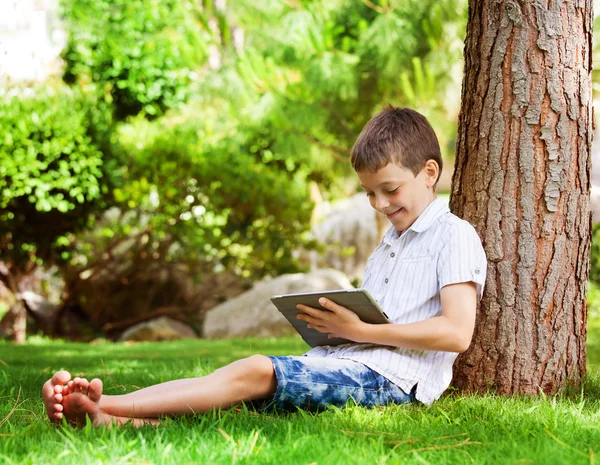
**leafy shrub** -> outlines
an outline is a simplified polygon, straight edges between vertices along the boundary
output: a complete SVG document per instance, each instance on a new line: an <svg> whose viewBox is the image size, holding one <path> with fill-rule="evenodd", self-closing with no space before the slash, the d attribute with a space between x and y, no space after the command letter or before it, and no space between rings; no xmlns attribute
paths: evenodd
<svg viewBox="0 0 600 465"><path fill-rule="evenodd" d="M123 326L123 321L137 321L164 311L197 325L207 304L215 305L219 298L238 294L247 282L264 276L299 271L295 252L303 242L303 234L309 226L312 208L307 191L306 171L291 165L280 164L279 156L273 155L272 160L260 164L256 159L264 149L257 141L264 137L260 128L240 128L236 131L224 130L209 138L207 123L190 115L177 115L150 121L139 117L119 126L115 148L122 150L121 159L126 160L122 185L114 191L114 205L90 232L71 236L71 260L63 268L70 305L81 309L99 329L104 329L112 338L115 329Z"/></svg>
<svg viewBox="0 0 600 465"><path fill-rule="evenodd" d="M113 105L117 119L143 112L148 115L160 115L167 109L176 107L186 100L192 90L189 84L194 80L199 67L206 59L210 35L205 23L201 22L195 2L191 0L82 0L62 0L62 12L69 34L67 46L62 55L65 61L64 80L69 83L96 84L100 95L107 103Z"/></svg>
<svg viewBox="0 0 600 465"><path fill-rule="evenodd" d="M276 274L298 270L292 252L302 241L301 235L309 227L312 205L309 200L306 181L307 173L290 165L277 164L278 157L274 156L272 162L260 162L256 160L256 132L261 128L232 131L223 131L220 138L200 138L206 123L189 115L183 119L177 116L149 122L141 118L119 128L119 145L123 151L121 158L128 160L123 187L114 191L116 204L137 218L159 242L167 239L174 244L169 250L166 258L191 257L223 268L258 277L268 274Z"/></svg>
<svg viewBox="0 0 600 465"><path fill-rule="evenodd" d="M60 249L62 236L68 232L77 230L87 224L88 214L100 207L101 200L108 191L105 184L108 180L107 172L108 164L90 135L93 131L91 119L87 117L95 101L83 92L63 86L46 86L37 88L12 88L0 94L0 212L2 227L0 234L0 260L17 267L57 258L56 252Z"/></svg>

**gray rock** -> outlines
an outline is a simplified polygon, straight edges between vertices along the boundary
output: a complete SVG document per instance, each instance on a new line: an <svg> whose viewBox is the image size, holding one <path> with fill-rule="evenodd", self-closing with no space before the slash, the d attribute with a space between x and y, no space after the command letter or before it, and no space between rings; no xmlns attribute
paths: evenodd
<svg viewBox="0 0 600 465"><path fill-rule="evenodd" d="M373 251L377 247L390 224L388 220L381 214L376 212L370 205L367 197L363 194L357 194L345 200L336 203L325 209L319 215L324 218L312 228L311 235L327 249L323 255L317 251L311 251L304 254L310 263L311 269L326 268L331 268L342 271L352 279L362 281L367 260Z"/></svg>
<svg viewBox="0 0 600 465"><path fill-rule="evenodd" d="M346 275L338 271L330 269L322 269L305 274L301 273L284 275L257 283L251 290L222 304L207 312L204 324L203 337L210 338L241 337L251 336L262 337L277 336L295 334L295 330L280 313L270 300L273 295L304 292L316 292L325 290L346 289L353 287Z"/></svg>
<svg viewBox="0 0 600 465"><path fill-rule="evenodd" d="M159 341L183 339L196 338L197 336L195 332L191 327L171 318L165 317L160 317L155 319L135 325L127 329L120 337L118 341Z"/></svg>
<svg viewBox="0 0 600 465"><path fill-rule="evenodd" d="M52 322L56 316L59 306L50 302L42 296L31 291L23 291L20 295L26 306L35 316L38 321L41 320L46 323Z"/></svg>

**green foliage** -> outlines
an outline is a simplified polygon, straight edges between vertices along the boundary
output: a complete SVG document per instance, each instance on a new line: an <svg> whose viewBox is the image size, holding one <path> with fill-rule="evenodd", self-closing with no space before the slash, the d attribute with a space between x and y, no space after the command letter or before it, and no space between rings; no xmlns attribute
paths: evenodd
<svg viewBox="0 0 600 465"><path fill-rule="evenodd" d="M595 283L600 285L600 223L595 223L592 227L591 247L590 254L590 268L589 279Z"/></svg>
<svg viewBox="0 0 600 465"><path fill-rule="evenodd" d="M280 166L276 156L260 145L263 141L260 135L261 128L244 132L223 131L219 137L202 137L208 130L199 119L188 115L184 117L162 118L150 123L141 117L119 127L117 135L121 159L128 160L123 176L123 185L114 191L115 205L126 214L105 225L101 232L106 245L120 238L145 233L147 253L159 259L169 261L202 262L204 270L234 270L244 276L256 277L298 270L293 251L302 242L302 234L310 223L311 205L308 198L306 172L291 165ZM104 248L96 240L74 242L79 251L89 256ZM79 256L74 258L76 263L88 264Z"/></svg>
<svg viewBox="0 0 600 465"><path fill-rule="evenodd" d="M593 324L600 327L600 284L593 281L588 281L587 299L589 318ZM598 336L600 336L600 331L598 331Z"/></svg>
<svg viewBox="0 0 600 465"><path fill-rule="evenodd" d="M2 227L0 235L0 261L5 261L13 265L22 266L42 259L52 261L63 234L79 229L88 223L88 214L96 209L107 192L107 169L109 165L90 135L93 130L89 113L94 105L94 100L79 89L70 89L64 86L36 88L13 88L0 95L0 212Z"/></svg>
<svg viewBox="0 0 600 465"><path fill-rule="evenodd" d="M167 108L176 108L187 99L193 88L189 85L198 78L199 68L206 59L211 35L200 19L195 2L191 0L80 0L62 0L63 14L69 34L68 43L63 55L65 62L64 78L66 82L85 84L92 82L97 86L100 98L113 107L117 120L142 112L150 116L161 115Z"/></svg>
<svg viewBox="0 0 600 465"><path fill-rule="evenodd" d="M273 127L272 144L288 157L311 166L311 178L327 189L331 196L344 196L347 192L340 181L351 174L347 160L350 149L366 121L386 103L413 107L425 114L437 130L444 156L453 157L460 89L462 44L466 22L466 2L410 0L377 9L360 2L316 1L291 5L277 1L270 2L268 7L250 12L243 2L232 11L230 21L241 23L246 33L246 45L241 53L230 57L214 76L209 74L201 84L202 96L212 95L229 102L245 118L260 119L265 127ZM263 27L268 17L272 27Z"/></svg>
<svg viewBox="0 0 600 465"><path fill-rule="evenodd" d="M592 54L592 59L593 63L598 63L600 59L600 15L594 14L593 33L593 43L591 52ZM596 99L600 90L600 71L596 65L592 69L592 87L594 98Z"/></svg>

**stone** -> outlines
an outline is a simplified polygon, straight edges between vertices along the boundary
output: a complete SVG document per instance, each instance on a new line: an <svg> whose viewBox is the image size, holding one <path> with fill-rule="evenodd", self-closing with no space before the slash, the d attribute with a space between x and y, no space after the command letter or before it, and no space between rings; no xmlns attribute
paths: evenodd
<svg viewBox="0 0 600 465"><path fill-rule="evenodd" d="M197 336L194 330L190 326L173 319L164 316L134 325L126 330L119 339L119 341L162 341L184 339L196 338Z"/></svg>
<svg viewBox="0 0 600 465"><path fill-rule="evenodd" d="M311 269L326 268L331 268L342 271L349 276L351 280L362 281L367 261L372 252L379 244L390 224L386 218L371 207L368 198L363 194L356 194L348 199L335 203L326 212L324 208L320 214L324 218L311 229L311 236L324 246L325 252L314 250L300 254L309 261Z"/></svg>
<svg viewBox="0 0 600 465"><path fill-rule="evenodd" d="M275 295L305 292L315 292L327 290L346 289L352 288L350 281L344 273L330 269L321 269L306 273L288 274L259 282L250 290L208 311L204 322L203 337L210 338L245 337L250 336L259 337L282 336L297 333L271 302L270 298Z"/></svg>
<svg viewBox="0 0 600 465"><path fill-rule="evenodd" d="M41 321L48 325L49 325L55 320L59 307L59 305L52 303L37 293L30 291L23 291L20 295L23 300L25 305L34 316L37 321Z"/></svg>

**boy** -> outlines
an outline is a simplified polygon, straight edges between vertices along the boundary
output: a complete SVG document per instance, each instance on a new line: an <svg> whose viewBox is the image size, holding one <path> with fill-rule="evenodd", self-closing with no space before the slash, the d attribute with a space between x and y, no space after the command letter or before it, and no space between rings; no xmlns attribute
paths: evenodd
<svg viewBox="0 0 600 465"><path fill-rule="evenodd" d="M385 214L392 225L368 261L363 284L385 310L394 324L372 325L361 322L355 314L331 301L323 299L321 303L329 312L300 305L298 317L320 332L356 341L349 345L316 347L302 357L270 357L255 355L224 367L205 377L171 381L119 396L102 395L101 380L70 379L69 373L60 371L44 384L42 391L50 421L59 421L64 416L74 424L84 423L87 414L95 425L132 423L136 425L158 422L158 417L188 414L229 407L245 401L261 400L280 407L320 408L329 404L344 405L349 399L366 406L419 401L431 404L449 385L455 356L469 347L474 327L477 301L482 295L486 272L486 258L479 238L471 225L451 214L444 203L436 198L435 187L442 168L441 154L435 133L425 118L415 111L388 106L367 123L352 150L351 162L373 208Z"/></svg>

